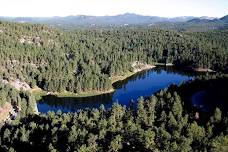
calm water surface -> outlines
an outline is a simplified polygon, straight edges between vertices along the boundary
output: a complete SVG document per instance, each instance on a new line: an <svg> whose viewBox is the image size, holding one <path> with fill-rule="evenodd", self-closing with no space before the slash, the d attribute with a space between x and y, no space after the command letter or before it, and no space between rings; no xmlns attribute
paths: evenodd
<svg viewBox="0 0 228 152"><path fill-rule="evenodd" d="M154 93L161 89L165 88L172 84L179 84L188 80L193 79L193 74L188 73L181 71L179 71L171 67L165 68L158 67L153 69L146 71L141 72L132 76L125 80L118 82L114 84L115 92L108 94L101 95L90 97L84 97L80 98L72 97L63 97L49 96L45 96L39 101L37 105L38 107L38 111L42 113L46 113L49 111L56 111L60 110L63 112L75 112L80 109L91 108L98 108L102 103L106 108L111 107L114 102L118 102L120 104L127 106L132 98L135 102L141 96L150 96Z"/></svg>

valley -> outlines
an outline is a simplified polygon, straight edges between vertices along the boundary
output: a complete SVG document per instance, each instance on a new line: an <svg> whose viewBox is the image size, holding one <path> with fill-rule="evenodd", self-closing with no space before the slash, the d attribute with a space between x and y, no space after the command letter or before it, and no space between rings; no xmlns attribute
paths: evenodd
<svg viewBox="0 0 228 152"><path fill-rule="evenodd" d="M227 88L228 56L228 33L226 27L226 17L211 20L203 19L193 19L179 23L156 23L156 26L133 25L125 27L109 27L97 26L93 28L84 27L71 28L50 26L50 24L18 23L7 20L0 21L0 151L50 151L54 152L77 151L83 152L90 151L184 151L218 151L226 148L228 136L227 131L227 97L226 92ZM201 26L194 31L196 24ZM129 18L132 14L126 14ZM216 26L212 30L211 26Z"/></svg>

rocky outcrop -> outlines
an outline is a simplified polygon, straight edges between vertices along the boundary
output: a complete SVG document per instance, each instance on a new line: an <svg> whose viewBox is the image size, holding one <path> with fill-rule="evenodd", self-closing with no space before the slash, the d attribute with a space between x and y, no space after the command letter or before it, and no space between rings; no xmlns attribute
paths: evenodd
<svg viewBox="0 0 228 152"><path fill-rule="evenodd" d="M140 61L136 61L131 64L132 70L134 73L139 72L145 70L154 68L156 66L148 64L139 62Z"/></svg>
<svg viewBox="0 0 228 152"><path fill-rule="evenodd" d="M42 41L40 37L38 36L33 37L29 36L22 36L19 40L20 43L23 44L35 44L39 46L41 46Z"/></svg>
<svg viewBox="0 0 228 152"><path fill-rule="evenodd" d="M22 90L27 91L31 89L31 87L25 82L23 82L18 79L12 80L14 81L10 81L3 79L1 80L0 81L4 84L8 84L12 86L18 90Z"/></svg>
<svg viewBox="0 0 228 152"><path fill-rule="evenodd" d="M14 118L15 118L17 114L14 109L12 105L10 104L12 103L7 102L1 107L0 108L0 125L3 125L5 121L6 122L12 121L10 120Z"/></svg>
<svg viewBox="0 0 228 152"><path fill-rule="evenodd" d="M15 119L20 111L21 109L20 105L16 105L18 104L14 101L8 101L1 107L0 108L0 126L4 124L5 123L10 122L10 121ZM18 79L11 81L6 80L4 79L0 79L0 82L5 85L10 85L14 87L15 89L20 90L28 91L32 89L30 87L26 82L22 82ZM36 102L34 104L34 114L39 114Z"/></svg>
<svg viewBox="0 0 228 152"><path fill-rule="evenodd" d="M9 83L17 89L18 90L22 90L20 89L27 91L31 89L29 85L25 82L22 82L18 79L14 80L13 82Z"/></svg>

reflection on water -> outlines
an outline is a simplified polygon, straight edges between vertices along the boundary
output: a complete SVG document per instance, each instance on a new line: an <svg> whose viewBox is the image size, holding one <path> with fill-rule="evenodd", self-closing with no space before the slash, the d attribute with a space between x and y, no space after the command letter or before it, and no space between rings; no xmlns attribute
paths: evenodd
<svg viewBox="0 0 228 152"><path fill-rule="evenodd" d="M227 89L220 87L222 88L214 88L212 93L208 88L205 90L199 91L193 94L191 100L193 106L198 110L202 112L214 112L215 108L217 107L221 109L224 113L228 113L227 112L228 103L224 101L227 101L227 93L223 92ZM220 91L215 91L215 89L218 90Z"/></svg>
<svg viewBox="0 0 228 152"><path fill-rule="evenodd" d="M130 100L132 99L135 101L141 96L149 96L161 89L168 87L171 84L178 84L182 82L187 81L193 78L193 73L189 73L182 71L177 70L171 67L161 68L163 67L159 67L146 71L141 72L130 77L122 81L117 82L112 86L116 89L114 93L107 94L90 97L83 97L79 98L73 97L62 97L48 96L44 96L41 101L38 102L38 112L45 113L49 111L56 111L60 110L63 112L74 112L80 109L91 108L98 108L102 103L106 108L110 107L114 102L118 102L120 104L124 105L128 105Z"/></svg>
<svg viewBox="0 0 228 152"><path fill-rule="evenodd" d="M58 97L51 95L44 96L41 101L39 101L37 105L38 107L38 111L44 113L48 112L49 111L56 111L60 110L63 112L74 112L78 110L79 109L92 108L96 108L100 107L101 104L105 105L109 107L112 105L112 94L103 94L105 95L101 95L90 97Z"/></svg>
<svg viewBox="0 0 228 152"><path fill-rule="evenodd" d="M192 101L192 105L198 109L199 110L203 112L208 112L212 111L213 107L209 106L211 105L206 103L209 101L205 101L206 92L204 89L203 91L195 92L197 93L193 94L191 99Z"/></svg>

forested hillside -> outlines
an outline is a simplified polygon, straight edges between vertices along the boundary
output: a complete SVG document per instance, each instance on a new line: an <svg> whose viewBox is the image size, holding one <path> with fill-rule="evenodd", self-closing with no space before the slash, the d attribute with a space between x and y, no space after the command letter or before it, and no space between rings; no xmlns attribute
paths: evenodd
<svg viewBox="0 0 228 152"><path fill-rule="evenodd" d="M196 32L180 32L146 28L82 29L71 31L64 31L43 25L0 22L0 110L7 110L2 114L14 112L18 115L15 120L2 126L0 130L0 151L67 151L195 151L227 151L228 138L227 134L228 118L224 106L215 104L213 111L208 113L205 119L191 108L188 104L192 89L207 87L208 94L216 93L227 101L225 93L227 89L227 77L219 73L219 75L206 76L179 86L171 86L167 89L162 90L152 96L138 99L137 106L133 103L126 107L115 103L111 109L105 109L103 105L98 109L81 110L76 113L56 113L50 112L46 115L34 115L35 99L31 92L37 87L50 92L62 92L67 91L76 93L97 91L104 92L112 89L112 78L134 71L132 64L142 65L164 63L171 63L181 68L195 68L210 69L220 72L228 72L228 31Z"/></svg>
<svg viewBox="0 0 228 152"><path fill-rule="evenodd" d="M18 79L23 82L27 82L32 87L37 86L47 91L56 92L68 91L77 93L89 91L106 91L112 88L110 77L118 76L132 70L131 64L136 60L143 63L154 64L158 62L166 63L172 63L177 66L186 67L186 66L207 68L218 71L227 71L228 64L227 55L227 47L228 35L227 31L222 31L202 33L185 33L161 30L136 28L102 29L80 29L68 32L52 28L42 25L22 24L16 23L0 22L0 78L8 81L12 81Z"/></svg>
<svg viewBox="0 0 228 152"><path fill-rule="evenodd" d="M76 113L67 113L63 114L60 112L55 113L50 112L46 115L31 115L19 120L15 120L9 125L2 127L0 133L0 151L18 151L16 152L32 151L69 152L73 151L84 152L106 151L114 152L121 151L125 152L129 151L140 151L144 152L155 151L172 152L179 151L183 152L194 151L208 151L223 152L227 151L228 137L228 123L227 112L215 107L213 112L207 114L207 118L203 118L203 115L195 116L195 112L186 107L187 102L186 97L182 92L188 93L194 91L188 86L202 86L198 84L209 84L214 86L216 81L222 81L227 84L227 77L222 77L211 76L204 77L180 86L172 86L167 89L160 91L153 96L138 99L137 108L135 108L133 103L126 108L118 104L114 104L111 109L106 109L102 106L98 109L83 110ZM228 89L226 84L223 89Z"/></svg>
<svg viewBox="0 0 228 152"><path fill-rule="evenodd" d="M0 121L0 126L2 125L1 123L4 122L10 121L12 119L24 117L30 114L32 114L36 113L35 109L36 105L35 97L30 93L26 91L19 91L17 90L13 87L7 84L0 82Z"/></svg>

